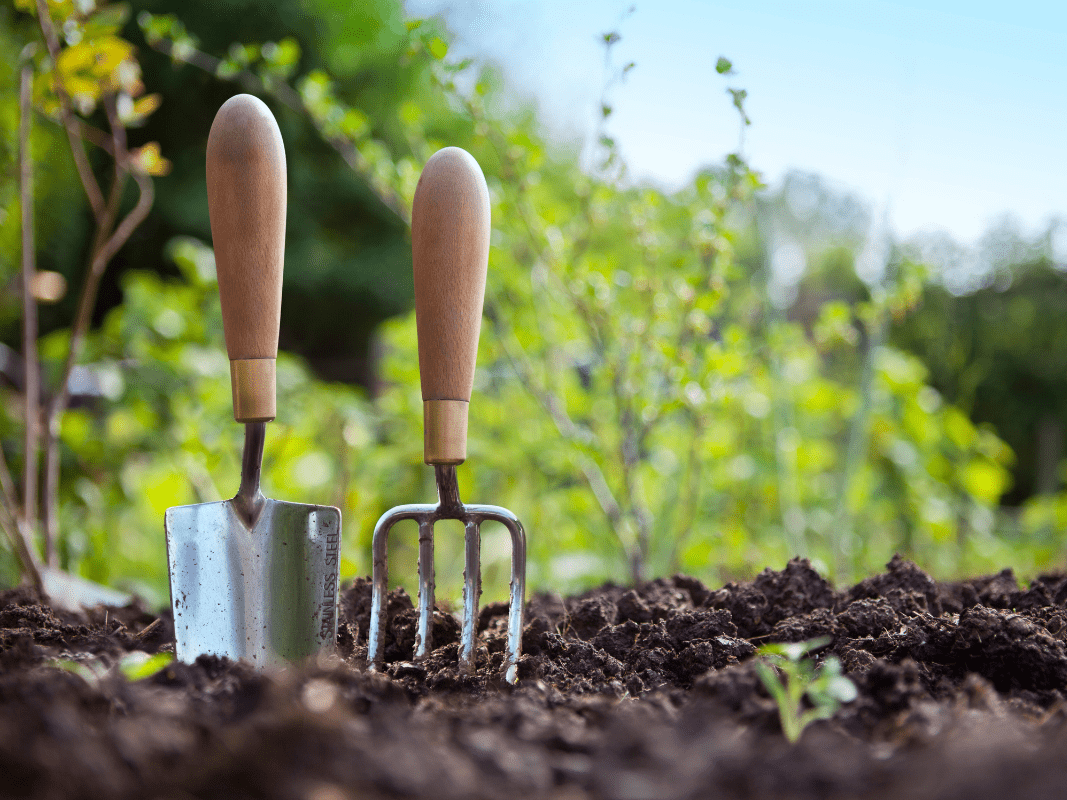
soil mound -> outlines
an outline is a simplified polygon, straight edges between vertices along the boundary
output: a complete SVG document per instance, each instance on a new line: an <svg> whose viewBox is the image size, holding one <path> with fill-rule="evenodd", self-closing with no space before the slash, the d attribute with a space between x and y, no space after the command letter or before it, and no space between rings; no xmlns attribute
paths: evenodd
<svg viewBox="0 0 1067 800"><path fill-rule="evenodd" d="M433 650L428 660L411 663L416 617L410 598L400 590L390 594L382 673L365 669L371 584L360 578L343 593L337 655L283 671L262 674L223 659L202 656L194 665L171 663L136 681L130 667L173 648L172 623L137 606L63 615L23 588L0 592L0 796L55 798L453 798L813 798L980 798L1067 797L1067 575L1046 575L1021 588L1011 572L954 583L937 583L910 562L895 557L884 572L838 592L802 560L714 590L686 575L655 580L634 589L608 585L571 598L538 593L528 603L518 687L502 685L507 607L497 602L482 608L476 669L469 677L456 672L459 627L454 617L439 611L434 615ZM811 724L795 746L782 737L776 708L755 670L757 647L770 642L798 642L825 636L830 641L814 658L838 657L859 693L831 719Z"/></svg>

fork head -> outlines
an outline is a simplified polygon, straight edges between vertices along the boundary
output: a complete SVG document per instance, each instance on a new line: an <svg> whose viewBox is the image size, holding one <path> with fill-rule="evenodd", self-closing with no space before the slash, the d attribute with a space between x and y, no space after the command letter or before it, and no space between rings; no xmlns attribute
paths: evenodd
<svg viewBox="0 0 1067 800"><path fill-rule="evenodd" d="M373 536L372 604L370 624L368 659L373 669L380 668L383 659L386 612L388 535L394 524L402 520L417 520L419 528L419 563L418 619L414 658L415 662L424 659L432 648L432 619L435 587L433 526L438 520L453 519L463 521L465 529L464 601L459 654L459 670L465 674L473 671L479 600L481 592L480 563L480 525L486 521L501 522L511 534L512 562L508 627L508 644L505 680L513 685L517 680L517 665L521 652L525 591L526 541L522 524L512 512L498 506L465 504L460 499L454 465L437 464L434 469L440 501L436 504L411 504L398 506L385 513L376 524Z"/></svg>

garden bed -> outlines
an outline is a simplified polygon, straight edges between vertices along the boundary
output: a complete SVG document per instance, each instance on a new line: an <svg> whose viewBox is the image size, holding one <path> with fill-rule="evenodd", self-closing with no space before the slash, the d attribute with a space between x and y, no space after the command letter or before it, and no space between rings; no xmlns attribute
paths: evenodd
<svg viewBox="0 0 1067 800"><path fill-rule="evenodd" d="M529 600L518 688L500 685L507 607L491 603L481 611L479 669L472 677L455 672L458 624L444 612L434 615L435 649L426 663L411 664L416 614L403 591L390 595L384 675L364 670L370 582L359 580L344 593L338 656L276 674L259 674L244 666L205 656L192 666L172 663L139 680L129 680L140 662L129 653L165 651L173 642L170 622L137 608L98 610L81 617L50 610L24 589L0 593L0 796L56 798L380 798L699 798L948 798L1059 797L1067 795L1067 576L1050 574L1021 589L1010 572L960 583L936 583L908 561L893 559L886 571L838 593L803 561L715 591L686 576L652 581L636 591L609 586L570 598L539 594ZM823 635L833 639L816 657L837 656L860 692L831 719L811 724L795 746L783 738L775 705L759 681L753 656L763 643L807 641Z"/></svg>

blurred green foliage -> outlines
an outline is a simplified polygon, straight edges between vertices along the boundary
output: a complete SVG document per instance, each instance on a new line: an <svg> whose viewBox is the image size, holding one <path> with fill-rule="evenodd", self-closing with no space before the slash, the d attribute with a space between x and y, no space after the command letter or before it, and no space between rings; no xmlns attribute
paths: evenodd
<svg viewBox="0 0 1067 800"><path fill-rule="evenodd" d="M494 210L490 273L471 416L468 462L458 470L463 499L509 506L530 534L530 585L565 590L606 579L625 581L682 570L714 582L804 554L840 581L868 573L900 550L941 575L1014 567L1029 573L1063 557L1051 518L1067 517L1064 501L1006 525L997 504L1010 482L1011 451L990 428L977 426L932 385L924 362L887 342L889 327L911 314L922 296L926 273L918 262L888 250L882 279L868 287L857 280L846 250L827 250L820 263L829 280L851 275L850 293L821 299L800 319L772 301L772 274L758 222L762 183L738 152L673 195L630 183L610 136L601 131L599 165L583 173L573 153L548 145L531 110L514 109L497 74L449 59L447 30L435 21L404 21L397 2L273 4L267 11L234 1L199 5L135 4L145 37L145 84L163 100L145 131L159 140L175 171L159 181L159 206L145 233L128 247L117 302L89 339L86 355L106 391L98 404L68 412L63 421L62 556L64 565L93 579L137 590L159 604L167 598L162 516L167 506L229 498L238 487L241 429L233 420L203 188L202 144L217 105L238 90L255 90L276 109L288 147L291 185L286 307L293 344L301 327L328 342L378 325L379 393L317 379L305 359L282 352L278 368L279 419L267 429L263 491L279 499L339 505L344 518L343 578L369 572L370 534L377 516L397 503L430 500L433 472L422 464L422 411L410 290L404 222L421 163L441 145L460 145L475 155L486 174ZM487 531L482 553L487 600L505 596L510 556L504 531ZM438 535L438 596L458 595L463 559L458 529ZM401 524L391 545L392 578L411 587L415 579L415 535ZM13 465L18 464L19 406L4 389L0 439ZM0 285L13 275L17 242L10 213L1 226ZM64 179L39 193L78 219L68 166ZM32 34L8 11L0 28L0 45L13 53ZM41 341L42 359L53 364L66 352L62 326ZM0 113L11 119L13 77L0 69ZM747 123L743 92L732 88L722 108ZM76 262L42 227L42 253ZM62 140L42 122L38 155ZM14 302L4 298L5 320L13 325ZM13 198L12 179L3 177L0 193ZM344 209L363 209L351 227Z"/></svg>
<svg viewBox="0 0 1067 800"><path fill-rule="evenodd" d="M117 270L155 260L170 238L183 234L210 241L203 162L207 133L218 106L236 92L251 91L263 97L277 117L286 144L289 173L289 211L287 221L287 266L281 335L282 347L304 354L322 377L368 384L374 380L373 331L382 320L410 308L412 290L410 256L405 219L393 192L398 166L414 181L418 172L399 120L404 106L414 98L429 99L426 76L432 56L409 52L408 35L398 4L382 0L359 3L286 1L266 4L244 0L133 0L127 36L139 44L146 80L168 99L146 128L178 165L174 177L161 182L154 220ZM346 141L360 171L352 170L323 134Z"/></svg>
<svg viewBox="0 0 1067 800"><path fill-rule="evenodd" d="M1013 471L1014 484L1003 500L1017 506L1035 494L1051 494L1063 489L1066 480L1061 468L1067 436L1067 308L1067 274L1046 255L1036 255L1001 271L992 284L959 296L938 283L925 287L921 310L896 327L893 338L900 346L918 354L930 368L930 382L975 420L992 424L1018 456Z"/></svg>

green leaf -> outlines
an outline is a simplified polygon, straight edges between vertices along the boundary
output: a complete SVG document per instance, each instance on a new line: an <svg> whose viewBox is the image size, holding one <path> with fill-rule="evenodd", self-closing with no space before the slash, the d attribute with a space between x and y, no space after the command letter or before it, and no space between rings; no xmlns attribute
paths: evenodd
<svg viewBox="0 0 1067 800"><path fill-rule="evenodd" d="M154 655L150 655L141 651L133 651L122 658L119 664L119 668L128 681L137 681L152 676L163 669L174 661L175 657L173 653L158 653Z"/></svg>
<svg viewBox="0 0 1067 800"><path fill-rule="evenodd" d="M715 67L717 73L723 75L732 74L733 68L731 61L721 55L717 60Z"/></svg>
<svg viewBox="0 0 1067 800"><path fill-rule="evenodd" d="M297 41L291 37L287 37L268 50L268 46L264 45L262 53L264 57L276 66L283 67L294 65L299 61L301 54L301 49Z"/></svg>
<svg viewBox="0 0 1067 800"><path fill-rule="evenodd" d="M858 691L852 680L842 674L834 677L828 683L826 687L827 693L832 697L842 703L848 703L854 701L858 695Z"/></svg>
<svg viewBox="0 0 1067 800"><path fill-rule="evenodd" d="M448 51L448 45L443 39L438 36L434 36L427 44L427 47L430 53L435 59L440 60L444 59Z"/></svg>
<svg viewBox="0 0 1067 800"><path fill-rule="evenodd" d="M90 684L96 684L104 673L104 670L100 669L97 662L84 663L72 660L65 659L52 661L51 665L57 668L77 675Z"/></svg>
<svg viewBox="0 0 1067 800"><path fill-rule="evenodd" d="M153 176L164 176L169 174L172 166L170 161L162 156L158 142L151 142L139 148L130 152L131 165L140 172Z"/></svg>

